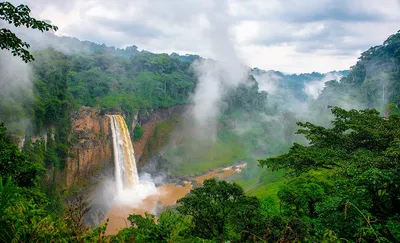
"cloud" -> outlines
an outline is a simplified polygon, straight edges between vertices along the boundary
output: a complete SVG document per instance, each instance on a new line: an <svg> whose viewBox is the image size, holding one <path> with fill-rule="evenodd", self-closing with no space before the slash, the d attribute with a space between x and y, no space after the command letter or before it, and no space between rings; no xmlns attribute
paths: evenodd
<svg viewBox="0 0 400 243"><path fill-rule="evenodd" d="M291 0L280 2L287 6L282 8L280 15L281 18L289 21L298 22L311 22L331 20L337 20L349 22L372 21L382 20L386 18L385 14L370 8L375 4L371 1L359 1L337 0L321 0L317 1L313 0L300 1ZM300 7L302 11L298 11Z"/></svg>
<svg viewBox="0 0 400 243"><path fill-rule="evenodd" d="M163 32L155 28L131 21L127 20L111 20L107 18L106 18L95 17L91 19L96 22L99 25L110 30L110 31L114 31L122 33L126 35L131 35L142 38L162 37L164 35Z"/></svg>
<svg viewBox="0 0 400 243"><path fill-rule="evenodd" d="M204 35L215 57L218 61L204 59L193 63L198 82L193 98L194 106L192 110L193 116L195 120L195 125L194 132L207 138L215 139L216 134L217 120L221 110L220 104L225 94L226 90L235 89L238 85L246 80L249 70L243 65L236 52L229 28L232 23L231 17L228 13L228 7L227 2L222 0L217 2L207 11L206 18L208 22L208 28L204 31ZM204 133L207 129L210 133Z"/></svg>
<svg viewBox="0 0 400 243"><path fill-rule="evenodd" d="M228 31L232 37L233 45L246 65L255 65L267 70L274 69L289 72L306 72L315 71L326 72L333 69L346 69L355 63L360 53L371 46L380 44L391 34L397 32L400 18L400 8L398 0L386 0L378 1L368 0L358 1L336 0L265 0L229 0L226 4L228 19ZM189 0L185 1L175 0L168 1L158 0L151 1L141 0L130 1L126 0L112 1L93 0L89 1L31 0L21 1L31 7L33 16L50 20L60 28L57 34L73 36L83 40L88 40L112 46L121 47L136 45L140 48L156 52L194 53L209 58L216 58L217 54L212 49L212 45L207 40L206 31L217 19L209 21L207 17L212 11L215 0ZM11 1L17 5L21 2Z"/></svg>
<svg viewBox="0 0 400 243"><path fill-rule="evenodd" d="M29 116L23 107L29 104L33 101L32 86L33 86L32 79L32 73L31 66L23 61L20 57L14 56L8 51L4 50L0 50L0 71L1 75L0 80L0 116L4 119L0 122L4 122L9 130L15 133L18 132L25 132L30 125Z"/></svg>
<svg viewBox="0 0 400 243"><path fill-rule="evenodd" d="M326 82L333 80L339 81L341 79L342 75L337 73L327 73L322 79L318 80L314 80L310 82L306 83L304 83L304 93L310 98L311 98L315 100L317 99L324 88Z"/></svg>
<svg viewBox="0 0 400 243"><path fill-rule="evenodd" d="M269 94L273 94L277 92L279 88L279 84L282 78L281 76L277 75L274 71L270 70L264 73L260 74L255 74L253 75L256 80L257 80L260 92L261 91L265 91Z"/></svg>
<svg viewBox="0 0 400 243"><path fill-rule="evenodd" d="M279 20L289 22L311 22L331 20L339 20L348 22L375 21L399 18L396 12L400 6L397 0L386 0L379 2L372 0L355 1L341 0L305 0L301 1L293 0L274 0L264 1L251 0L247 1L231 1L233 13L242 19L263 20Z"/></svg>

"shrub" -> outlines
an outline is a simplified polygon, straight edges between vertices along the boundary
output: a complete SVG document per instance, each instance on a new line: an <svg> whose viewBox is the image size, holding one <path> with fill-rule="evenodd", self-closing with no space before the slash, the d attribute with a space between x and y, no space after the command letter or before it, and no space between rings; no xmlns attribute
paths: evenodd
<svg viewBox="0 0 400 243"><path fill-rule="evenodd" d="M138 124L137 124L134 129L134 139L140 139L144 133L144 131L142 127Z"/></svg>

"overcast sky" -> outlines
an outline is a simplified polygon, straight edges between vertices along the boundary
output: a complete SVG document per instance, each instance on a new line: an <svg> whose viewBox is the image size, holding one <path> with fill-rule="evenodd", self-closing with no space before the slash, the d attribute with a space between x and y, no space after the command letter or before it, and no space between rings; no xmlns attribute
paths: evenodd
<svg viewBox="0 0 400 243"><path fill-rule="evenodd" d="M325 72L332 70L346 69L355 64L360 53L372 46L380 44L390 35L400 30L400 0L227 0L225 4L220 4L222 0L102 0L25 0L23 1L10 1L14 4L24 3L31 7L33 17L50 20L59 27L58 35L65 35L117 47L136 45L139 49L167 53L176 52L180 54L191 53L210 58L216 57L210 47L214 37L209 35L210 25L220 24L212 21L219 20L209 16L218 16L223 13L226 28L228 28L232 44L242 62L251 67L258 67L267 70L271 69L293 73L310 72L314 71Z"/></svg>

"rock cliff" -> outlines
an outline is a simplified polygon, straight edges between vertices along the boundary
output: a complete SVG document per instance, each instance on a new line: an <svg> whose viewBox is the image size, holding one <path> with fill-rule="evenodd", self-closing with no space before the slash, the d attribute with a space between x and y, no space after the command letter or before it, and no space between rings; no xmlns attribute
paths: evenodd
<svg viewBox="0 0 400 243"><path fill-rule="evenodd" d="M71 140L73 144L69 151L69 156L66 163L66 168L64 172L66 187L84 182L96 175L99 175L103 169L109 168L113 168L113 154L112 135L109 118L105 115L100 114L100 110L89 107L81 107L78 111L73 114L72 129L72 133ZM144 135L139 139L133 143L137 163L141 162L139 166L143 166L147 161L140 160L145 151L150 138L153 136L157 124L170 119L174 116L182 114L187 108L183 105L140 114L132 122L132 129L136 123L141 124L144 130Z"/></svg>
<svg viewBox="0 0 400 243"><path fill-rule="evenodd" d="M70 155L67 160L65 174L67 187L85 180L99 172L103 167L112 166L113 157L112 150L112 137L110 128L109 117L100 114L99 110L87 107L82 107L73 115L72 130L72 138L73 144L69 152Z"/></svg>
<svg viewBox="0 0 400 243"><path fill-rule="evenodd" d="M72 199L81 194L87 200L91 202L91 209L85 216L85 223L92 226L97 226L104 218L109 209L110 205L104 202L104 197L108 198L110 202L113 199L107 193L103 195L102 183L96 183L112 176L114 166L113 159L113 153L112 134L109 117L101 114L98 109L87 107L81 107L78 112L73 113L71 141L73 144L69 151L69 156L66 163L66 167L62 174L65 179L65 187L73 190ZM154 111L135 116L132 122L132 129L137 124L141 124L144 130L143 136L139 139L133 142L136 160L139 167L144 166L147 162L146 156L143 156L144 159L140 160L142 156L149 152L148 145L149 141L154 135L156 126L161 123L170 120L175 116L182 114L185 110L185 106L178 106L170 108ZM121 112L115 111L111 114L121 114ZM74 188L77 184L78 188Z"/></svg>
<svg viewBox="0 0 400 243"><path fill-rule="evenodd" d="M137 123L141 124L144 131L144 133L142 137L134 142L133 144L135 152L135 157L139 167L145 166L146 161L142 160L142 156L149 152L148 149L149 140L153 137L156 129L156 126L163 122L170 120L174 117L179 116L185 113L189 106L187 105L178 105L180 106L169 107L171 108L160 109L156 111L141 113L138 116L138 120L134 120L131 124L137 124Z"/></svg>

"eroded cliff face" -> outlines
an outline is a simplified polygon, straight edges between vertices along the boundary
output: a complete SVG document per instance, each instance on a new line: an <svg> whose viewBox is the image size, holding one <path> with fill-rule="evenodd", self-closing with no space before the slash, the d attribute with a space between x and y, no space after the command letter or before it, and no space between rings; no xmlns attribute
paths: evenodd
<svg viewBox="0 0 400 243"><path fill-rule="evenodd" d="M73 144L69 152L70 155L67 159L65 172L66 186L69 187L74 184L77 184L86 180L98 173L104 168L113 165L112 138L109 119L106 115L100 115L100 111L96 109L87 107L81 107L78 111L74 113L72 125L72 138Z"/></svg>
<svg viewBox="0 0 400 243"><path fill-rule="evenodd" d="M78 111L73 114L72 129L72 133L71 140L73 144L69 151L70 156L67 159L66 167L64 172L65 178L65 184L67 188L73 185L87 182L94 176L101 174L102 169L113 168L113 152L112 135L109 117L105 115L101 115L99 110L91 107L81 107ZM139 139L133 142L136 160L139 166L145 165L146 161L141 160L142 155L147 152L146 149L150 139L153 135L155 131L155 127L162 122L166 121L177 115L181 115L186 110L186 106L182 105L150 112L143 113L136 116L132 122L132 129L139 122L142 126L145 134ZM117 112L113 112L113 114L122 114Z"/></svg>
<svg viewBox="0 0 400 243"><path fill-rule="evenodd" d="M73 115L71 141L73 144L69 152L70 156L67 160L66 167L62 174L65 179L65 187L71 189L73 185L78 185L78 190L74 190L72 198L81 195L87 200L91 202L91 209L85 217L85 221L88 225L95 226L99 225L111 206L104 202L104 195L97 190L102 184L97 182L101 181L105 178L112 178L114 170L112 135L109 116L101 115L98 109L87 107L82 107L77 111ZM184 105L166 109L162 109L151 112L147 112L141 116L135 116L132 122L132 129L138 123L142 125L145 134L139 139L133 142L135 153L135 157L139 167L145 165L147 161L143 155L148 151L148 146L149 141L154 135L156 126L162 122L167 121L174 117L183 113L185 109ZM122 115L120 111L114 111L109 114L118 114Z"/></svg>
<svg viewBox="0 0 400 243"><path fill-rule="evenodd" d="M173 107L160 109L156 111L141 113L139 113L138 118L138 119L142 125L147 124L153 122L160 122L168 120L175 115L182 115L187 111L193 106L187 105L178 105Z"/></svg>
<svg viewBox="0 0 400 243"><path fill-rule="evenodd" d="M178 105L180 106L169 107L171 108L160 109L156 111L148 112L144 113L140 113L137 120L133 120L132 125L132 129L138 123L140 123L144 131L144 135L133 143L135 153L135 157L137 162L138 167L143 167L146 163L146 159L149 157L145 154L149 154L148 145L150 140L154 135L157 125L163 122L170 120L175 117L180 116L186 112L189 107L188 105ZM141 158L144 157L144 159Z"/></svg>

